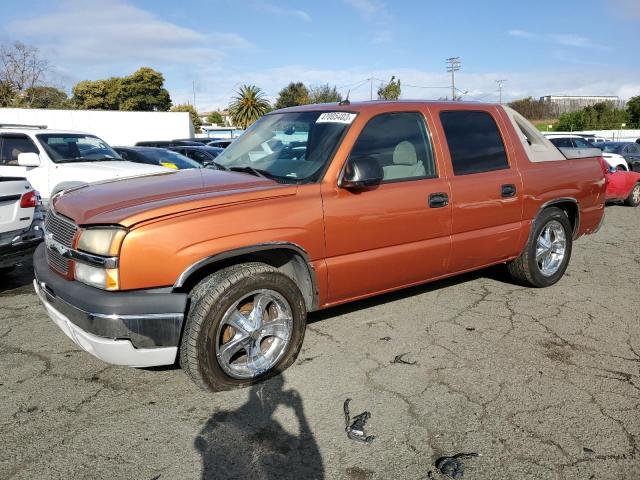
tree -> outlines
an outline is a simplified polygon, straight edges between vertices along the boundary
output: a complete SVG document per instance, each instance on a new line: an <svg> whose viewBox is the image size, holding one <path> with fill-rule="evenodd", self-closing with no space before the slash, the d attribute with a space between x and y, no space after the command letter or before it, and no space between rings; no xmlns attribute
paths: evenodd
<svg viewBox="0 0 640 480"><path fill-rule="evenodd" d="M47 61L40 58L38 48L26 45L20 42L14 42L13 44L0 47L0 81L5 82L18 94L22 94L28 89L39 85L43 82L45 73L49 70L49 65Z"/></svg>
<svg viewBox="0 0 640 480"><path fill-rule="evenodd" d="M577 111L566 113L561 115L554 129L560 131L565 131L599 129L619 129L622 123L629 123L629 113L625 110L617 109L609 102L603 102L589 106Z"/></svg>
<svg viewBox="0 0 640 480"><path fill-rule="evenodd" d="M172 103L169 93L164 87L164 78L161 73L147 67L142 67L131 75L126 77L122 78L120 86L120 110L153 111L166 111L170 109Z"/></svg>
<svg viewBox="0 0 640 480"><path fill-rule="evenodd" d="M224 120L222 116L219 112L215 111L209 114L206 119L209 123L219 125L224 125Z"/></svg>
<svg viewBox="0 0 640 480"><path fill-rule="evenodd" d="M236 93L229 107L230 114L234 125L239 127L245 129L265 114L271 107L269 103L265 98L261 89L254 85L242 85Z"/></svg>
<svg viewBox="0 0 640 480"><path fill-rule="evenodd" d="M523 99L512 101L508 105L529 120L544 120L556 118L556 113L553 104L544 101L534 100L531 96Z"/></svg>
<svg viewBox="0 0 640 480"><path fill-rule="evenodd" d="M14 88L8 82L0 80L0 107L9 107L13 106L14 101L16 97L16 92Z"/></svg>
<svg viewBox="0 0 640 480"><path fill-rule="evenodd" d="M200 128L202 124L201 120L196 110L193 105L189 104L180 104L171 108L171 112L188 112L196 134L200 132Z"/></svg>
<svg viewBox="0 0 640 480"><path fill-rule="evenodd" d="M390 80L386 85L382 85L379 87L377 92L379 100L399 100L401 93L401 84L400 79L396 79L393 75Z"/></svg>
<svg viewBox="0 0 640 480"><path fill-rule="evenodd" d="M29 108L52 109L69 108L69 102L67 94L63 91L57 88L50 86L36 86L28 88L20 99L18 106Z"/></svg>
<svg viewBox="0 0 640 480"><path fill-rule="evenodd" d="M310 103L310 96L309 91L305 85L301 82L291 82L288 86L284 87L279 93L278 98L275 104L275 108L278 109L294 106L308 104Z"/></svg>
<svg viewBox="0 0 640 480"><path fill-rule="evenodd" d="M640 128L640 95L638 95L629 99L626 106L626 110L629 116L629 122L632 126L636 128Z"/></svg>
<svg viewBox="0 0 640 480"><path fill-rule="evenodd" d="M121 79L117 77L113 77L108 79L92 81L88 80L82 81L75 85L72 90L73 96L72 101L76 108L83 109L119 110L120 104L120 95Z"/></svg>
<svg viewBox="0 0 640 480"><path fill-rule="evenodd" d="M319 103L325 103L342 102L342 96L337 90L335 86L331 87L327 84L323 85L313 86L309 88L309 102L314 104Z"/></svg>

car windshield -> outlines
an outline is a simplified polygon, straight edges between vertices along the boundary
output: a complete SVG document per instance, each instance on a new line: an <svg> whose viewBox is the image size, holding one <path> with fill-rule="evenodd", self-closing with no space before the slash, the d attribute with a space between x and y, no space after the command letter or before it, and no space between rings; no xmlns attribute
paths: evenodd
<svg viewBox="0 0 640 480"><path fill-rule="evenodd" d="M342 138L356 114L345 112L316 112L275 113L264 116L228 147L216 159L216 163L226 169L243 171L256 175L262 175L282 183L308 183L318 181Z"/></svg>
<svg viewBox="0 0 640 480"><path fill-rule="evenodd" d="M602 149L604 152L609 153L617 153L618 149L620 148L621 144L617 143L603 143L597 146Z"/></svg>
<svg viewBox="0 0 640 480"><path fill-rule="evenodd" d="M97 161L118 160L123 160L108 144L96 136L83 134L66 134L39 134L37 136L50 158L56 163Z"/></svg>
<svg viewBox="0 0 640 480"><path fill-rule="evenodd" d="M198 162L192 160L185 156L173 151L163 149L145 150L138 152L152 163L174 169L182 169L203 168Z"/></svg>

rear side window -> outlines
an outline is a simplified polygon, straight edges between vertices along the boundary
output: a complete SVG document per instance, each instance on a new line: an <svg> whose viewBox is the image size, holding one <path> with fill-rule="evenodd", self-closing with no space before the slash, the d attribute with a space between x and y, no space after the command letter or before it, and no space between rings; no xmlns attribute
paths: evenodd
<svg viewBox="0 0 640 480"><path fill-rule="evenodd" d="M24 135L9 135L0 137L0 143L1 147L0 152L0 165L18 165L18 155L21 153L39 153L37 148L30 138Z"/></svg>
<svg viewBox="0 0 640 480"><path fill-rule="evenodd" d="M552 138L550 140L552 144L559 148L574 148L574 145L571 138Z"/></svg>
<svg viewBox="0 0 640 480"><path fill-rule="evenodd" d="M440 113L440 117L446 137L455 175L465 175L509 168L503 141L493 117L488 113L479 111L446 111Z"/></svg>
<svg viewBox="0 0 640 480"><path fill-rule="evenodd" d="M579 138L574 138L573 140L577 148L594 148L593 144L590 143L586 140Z"/></svg>

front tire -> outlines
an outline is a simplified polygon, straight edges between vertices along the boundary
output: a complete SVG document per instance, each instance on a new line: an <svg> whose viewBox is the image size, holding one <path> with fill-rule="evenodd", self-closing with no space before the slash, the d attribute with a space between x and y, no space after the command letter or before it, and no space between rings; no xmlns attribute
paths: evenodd
<svg viewBox="0 0 640 480"><path fill-rule="evenodd" d="M637 183L631 191L628 197L624 200L625 205L633 207L637 207L640 203L640 183Z"/></svg>
<svg viewBox="0 0 640 480"><path fill-rule="evenodd" d="M572 227L566 214L562 209L551 207L542 211L535 222L529 239L523 251L517 259L511 262L508 266L511 276L516 280L538 288L550 286L556 283L564 274L568 265L572 249Z"/></svg>
<svg viewBox="0 0 640 480"><path fill-rule="evenodd" d="M190 295L191 302L180 348L180 365L197 385L206 390L217 391L248 386L277 374L285 369L295 361L303 341L306 324L306 307L302 294L294 282L275 268L262 263L245 263L223 269L207 277L194 287Z"/></svg>

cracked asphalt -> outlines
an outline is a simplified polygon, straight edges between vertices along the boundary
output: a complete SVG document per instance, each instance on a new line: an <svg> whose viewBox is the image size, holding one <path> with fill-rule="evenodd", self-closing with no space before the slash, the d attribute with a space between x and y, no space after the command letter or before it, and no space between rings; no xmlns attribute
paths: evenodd
<svg viewBox="0 0 640 480"><path fill-rule="evenodd" d="M229 478L425 479L443 477L432 467L438 456L475 451L483 456L466 460L464 479L640 479L640 299L638 282L640 263L640 209L610 206L601 232L577 241L566 276L551 289L531 289L512 284L499 267L313 314L297 363L280 376L253 388L212 394L198 390L178 368L138 369L109 366L80 351L46 316L30 285L30 264L0 281L0 479L66 478L152 479ZM342 406L346 397L352 398L351 413L372 412L366 431L377 439L369 446L346 439ZM396 355L407 353L401 358L415 365L392 363Z"/></svg>

